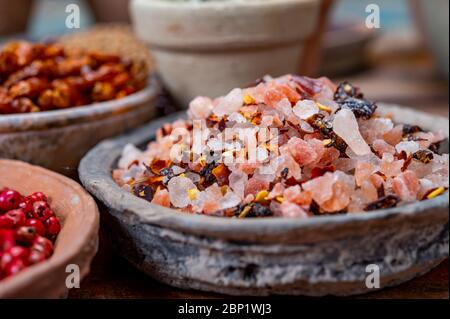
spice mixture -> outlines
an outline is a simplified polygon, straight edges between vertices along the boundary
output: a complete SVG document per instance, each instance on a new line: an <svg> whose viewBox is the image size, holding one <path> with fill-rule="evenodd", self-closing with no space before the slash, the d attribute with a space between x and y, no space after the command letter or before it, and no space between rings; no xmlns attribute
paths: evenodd
<svg viewBox="0 0 450 319"><path fill-rule="evenodd" d="M233 90L225 96L214 99L199 96L191 102L188 111L189 119L166 124L158 130L156 138L144 151L127 144L113 174L114 180L124 189L152 203L178 209L185 212L237 218L274 216L301 217L329 214L360 213L433 198L442 194L448 189L448 154L438 154L439 143L445 138L441 132L426 132L418 126L394 123L390 117L379 112L375 103L367 100L358 88L347 82L336 85L326 78L315 79L299 76L288 75L277 78L265 77L246 88ZM243 127L258 129L267 128L276 129L277 135L264 138L257 137L257 161L226 161L226 156L239 154L248 159L249 147L239 138L228 139L223 134ZM195 123L201 123L205 145L200 156L195 150ZM180 137L184 138L184 144L180 145Z"/></svg>
<svg viewBox="0 0 450 319"><path fill-rule="evenodd" d="M46 195L41 192L37 192L25 197L16 191L9 189L0 190L0 280L15 274L29 266L43 261L49 258L53 252L53 243L61 228L59 220L55 215L50 206Z"/></svg>
<svg viewBox="0 0 450 319"><path fill-rule="evenodd" d="M66 48L59 44L48 44L23 42L10 42L0 50L0 114L23 113L43 111L73 107L120 98L142 89L146 84L148 74L147 70L131 60L126 60L117 55L97 52Z"/></svg>

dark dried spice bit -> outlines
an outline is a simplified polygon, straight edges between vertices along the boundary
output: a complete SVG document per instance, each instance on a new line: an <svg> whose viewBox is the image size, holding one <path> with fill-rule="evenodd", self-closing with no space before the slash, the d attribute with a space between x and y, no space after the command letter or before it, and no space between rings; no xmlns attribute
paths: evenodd
<svg viewBox="0 0 450 319"><path fill-rule="evenodd" d="M168 178L166 179L172 179L170 178L174 177L174 173L172 167L169 167L161 169L159 173L164 176Z"/></svg>
<svg viewBox="0 0 450 319"><path fill-rule="evenodd" d="M317 79L310 78L305 76L300 76L294 75L292 78L297 85L297 89L302 93L302 97L311 97L321 92L322 88L322 82Z"/></svg>
<svg viewBox="0 0 450 319"><path fill-rule="evenodd" d="M321 134L326 138L331 138L334 132L333 131L333 127L331 122L325 119L323 114L318 113L312 117L307 120L308 124L310 124L314 129L318 130L320 134Z"/></svg>
<svg viewBox="0 0 450 319"><path fill-rule="evenodd" d="M428 149L432 152L438 154L439 154L440 144L440 142L436 142L436 143L431 144Z"/></svg>
<svg viewBox="0 0 450 319"><path fill-rule="evenodd" d="M340 107L343 108L347 108L351 110L355 115L358 118L370 119L375 112L377 108L377 106L375 103L368 100L350 97L345 100L346 101L340 102Z"/></svg>
<svg viewBox="0 0 450 319"><path fill-rule="evenodd" d="M423 132L422 128L416 125L403 124L403 134L404 136L407 135L419 132Z"/></svg>
<svg viewBox="0 0 450 319"><path fill-rule="evenodd" d="M273 214L273 213L268 207L264 206L259 203L255 203L247 215L247 217L265 217L272 216Z"/></svg>
<svg viewBox="0 0 450 319"><path fill-rule="evenodd" d="M245 88L249 88L254 87L262 83L263 83L267 82L262 78L259 78L254 81L248 84L243 86Z"/></svg>
<svg viewBox="0 0 450 319"><path fill-rule="evenodd" d="M434 157L433 152L426 150L419 150L412 155L413 158L425 164L427 164L431 162L432 161Z"/></svg>
<svg viewBox="0 0 450 319"><path fill-rule="evenodd" d="M281 174L280 174L283 179L286 179L288 175L289 171L289 169L290 168L286 167L281 171Z"/></svg>
<svg viewBox="0 0 450 319"><path fill-rule="evenodd" d="M133 191L135 195L148 201L151 201L153 197L153 189L148 185L143 184L139 185L136 185L133 190Z"/></svg>
<svg viewBox="0 0 450 319"><path fill-rule="evenodd" d="M364 211L370 211L389 208L396 207L400 200L397 196L393 195L387 195L367 205Z"/></svg>
<svg viewBox="0 0 450 319"><path fill-rule="evenodd" d="M212 183L216 182L216 178L213 173L213 171L216 165L214 161L207 163L206 166L201 169L199 173L200 175L200 176L204 177L204 183L209 184L214 184Z"/></svg>
<svg viewBox="0 0 450 319"><path fill-rule="evenodd" d="M386 196L384 184L382 184L377 190L377 192L378 198L382 198Z"/></svg>
<svg viewBox="0 0 450 319"><path fill-rule="evenodd" d="M412 156L407 156L401 169L402 172L406 171L411 163L413 158Z"/></svg>
<svg viewBox="0 0 450 319"><path fill-rule="evenodd" d="M346 100L347 98L352 97L360 99L364 98L363 97L363 95L358 87L353 86L352 84L347 81L343 81L345 82L340 83L336 90L335 94L334 95L334 100L337 102L342 102Z"/></svg>
<svg viewBox="0 0 450 319"><path fill-rule="evenodd" d="M314 215L321 215L320 208L320 206L313 200L310 205L310 209L309 207L310 212Z"/></svg>
<svg viewBox="0 0 450 319"><path fill-rule="evenodd" d="M340 137L335 134L334 133L331 139L333 141L326 147L334 147L342 153L344 153L346 150L348 146L344 140Z"/></svg>
<svg viewBox="0 0 450 319"><path fill-rule="evenodd" d="M383 178L384 182L385 181L387 180L387 176L383 173L379 171L376 171L374 174L378 175Z"/></svg>
<svg viewBox="0 0 450 319"><path fill-rule="evenodd" d="M336 170L336 166L334 165L327 165L329 166L319 167L314 167L311 171L311 179L313 179L322 176L327 172L333 172Z"/></svg>
<svg viewBox="0 0 450 319"><path fill-rule="evenodd" d="M219 121L218 126L218 128L221 132L225 130L226 126L226 122L225 118L223 118Z"/></svg>
<svg viewBox="0 0 450 319"><path fill-rule="evenodd" d="M426 139L414 136L415 135L408 135L403 138L404 141L415 141L417 142L422 141L426 141Z"/></svg>

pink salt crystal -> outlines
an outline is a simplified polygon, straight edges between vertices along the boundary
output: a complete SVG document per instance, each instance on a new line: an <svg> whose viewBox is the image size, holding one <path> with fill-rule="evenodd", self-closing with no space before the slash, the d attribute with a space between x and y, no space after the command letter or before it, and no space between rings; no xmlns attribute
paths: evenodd
<svg viewBox="0 0 450 319"><path fill-rule="evenodd" d="M278 102L285 98L285 95L280 92L275 88L271 88L267 89L264 95L264 103L269 106L275 108L277 107Z"/></svg>
<svg viewBox="0 0 450 319"><path fill-rule="evenodd" d="M355 116L351 110L347 109L342 109L337 112L333 121L333 129L336 134L342 138L353 151L357 155L363 155L370 154L371 150L367 143L364 140L359 131L358 123Z"/></svg>
<svg viewBox="0 0 450 319"><path fill-rule="evenodd" d="M213 109L213 113L220 118L224 116L225 115L229 115L235 112L239 111L240 108L243 104L243 94L241 89L237 88L235 88L229 93L225 97L221 98L219 102Z"/></svg>
<svg viewBox="0 0 450 319"><path fill-rule="evenodd" d="M185 207L191 203L191 200L188 195L188 191L191 189L196 189L195 184L188 178L180 176L171 178L168 184L168 189L171 203L176 207L181 208Z"/></svg>
<svg viewBox="0 0 450 319"><path fill-rule="evenodd" d="M378 189L381 187L384 187L384 180L380 175L376 174L372 174L370 177L370 180L373 185Z"/></svg>
<svg viewBox="0 0 450 319"><path fill-rule="evenodd" d="M243 204L248 204L254 201L255 197L253 194L248 194L244 199Z"/></svg>
<svg viewBox="0 0 450 319"><path fill-rule="evenodd" d="M210 114L212 110L213 106L211 98L199 96L190 102L188 111L188 115L190 119L203 119L207 118Z"/></svg>
<svg viewBox="0 0 450 319"><path fill-rule="evenodd" d="M283 217L294 218L307 218L308 216L307 212L301 207L293 203L291 203L286 201L282 203L281 203L279 207L280 212Z"/></svg>
<svg viewBox="0 0 450 319"><path fill-rule="evenodd" d="M381 172L388 177L392 177L401 174L401 170L403 166L404 162L404 160L395 160L394 156L392 154L386 153L383 156L381 164L380 169Z"/></svg>
<svg viewBox="0 0 450 319"><path fill-rule="evenodd" d="M235 207L240 204L242 198L236 194L232 191L227 191L227 193L221 198L220 203L220 209L226 209L230 208Z"/></svg>
<svg viewBox="0 0 450 319"><path fill-rule="evenodd" d="M254 163L243 163L239 165L239 169L243 172L248 175L253 174L259 165L260 164Z"/></svg>
<svg viewBox="0 0 450 319"><path fill-rule="evenodd" d="M377 140L373 141L372 146L376 153L381 157L385 153L395 154L396 151L394 146L391 145L382 139L375 139Z"/></svg>
<svg viewBox="0 0 450 319"><path fill-rule="evenodd" d="M393 123L391 119L387 118L379 117L380 118L375 117L367 120L365 119L360 119L358 122L360 131L363 137L367 143L372 144L374 140L378 139L382 139L385 133L389 132L393 127Z"/></svg>
<svg viewBox="0 0 450 319"><path fill-rule="evenodd" d="M334 212L340 211L346 208L350 203L350 199L351 193L349 188L345 184L339 183L335 183L332 188L333 192L332 197L328 200L321 204L320 206L324 211L329 213Z"/></svg>
<svg viewBox="0 0 450 319"><path fill-rule="evenodd" d="M384 133L383 137L386 142L393 146L397 145L402 139L403 137L403 125L399 124L401 125L396 125L395 127L388 131L389 132Z"/></svg>
<svg viewBox="0 0 450 319"><path fill-rule="evenodd" d="M395 148L399 154L400 153L403 151L407 153L408 154L412 154L416 152L420 149L420 147L418 143L414 141L403 141L399 143L395 146Z"/></svg>
<svg viewBox="0 0 450 319"><path fill-rule="evenodd" d="M366 205L366 201L364 197L363 192L361 189L356 189L351 196L351 201L348 207L348 212L351 213L356 213L363 212L364 209Z"/></svg>
<svg viewBox="0 0 450 319"><path fill-rule="evenodd" d="M131 163L135 161L139 158L142 153L142 151L140 150L132 144L126 144L123 150L121 158L120 158L118 163L118 167L124 169L128 169Z"/></svg>
<svg viewBox="0 0 450 319"><path fill-rule="evenodd" d="M228 180L229 178L229 184L231 188L240 198L244 198L244 193L245 187L248 181L248 175L240 171L234 171L229 175Z"/></svg>
<svg viewBox="0 0 450 319"><path fill-rule="evenodd" d="M285 189L285 188L282 183L276 183L270 192L268 196L268 199L273 199L279 196L282 196Z"/></svg>
<svg viewBox="0 0 450 319"><path fill-rule="evenodd" d="M296 201L297 196L302 192L300 185L296 185L288 187L284 190L283 195L285 200L291 202L295 203Z"/></svg>
<svg viewBox="0 0 450 319"><path fill-rule="evenodd" d="M372 202L378 199L378 192L377 190L370 180L366 180L362 183L361 188L364 198L368 204L369 203Z"/></svg>
<svg viewBox="0 0 450 319"><path fill-rule="evenodd" d="M319 112L319 109L314 101L310 100L299 100L293 108L293 113L302 120L306 120L308 119Z"/></svg>
<svg viewBox="0 0 450 319"><path fill-rule="evenodd" d="M449 188L449 179L448 175L434 174L429 174L431 175L427 175L426 178L433 182L436 186L436 187L440 187Z"/></svg>
<svg viewBox="0 0 450 319"><path fill-rule="evenodd" d="M228 118L229 121L239 123L246 123L247 121L247 119L241 114L237 112L233 112Z"/></svg>
<svg viewBox="0 0 450 319"><path fill-rule="evenodd" d="M357 161L357 160L350 158L339 158L334 161L334 165L336 166L336 169L344 172L347 173L355 168Z"/></svg>
<svg viewBox="0 0 450 319"><path fill-rule="evenodd" d="M322 176L308 181L302 184L303 189L310 192L314 200L320 205L331 198L333 194L334 174L327 172Z"/></svg>
<svg viewBox="0 0 450 319"><path fill-rule="evenodd" d="M413 201L417 199L417 194L420 189L420 185L417 177L414 172L407 170L398 176L393 179L393 183L392 187L394 192L404 201Z"/></svg>
<svg viewBox="0 0 450 319"><path fill-rule="evenodd" d="M245 187L245 195L251 194L255 195L260 191L269 189L269 183L266 181L253 177L249 179L248 182Z"/></svg>
<svg viewBox="0 0 450 319"><path fill-rule="evenodd" d="M112 173L112 177L115 182L120 186L122 186L124 184L121 177L124 172L124 170L122 169L114 169Z"/></svg>
<svg viewBox="0 0 450 319"><path fill-rule="evenodd" d="M170 203L169 192L165 189L159 189L161 190L157 190L151 202L151 203L156 204L161 206L170 207Z"/></svg>
<svg viewBox="0 0 450 319"><path fill-rule="evenodd" d="M287 145L290 153L297 163L302 166L312 163L318 159L317 154L313 146L307 142L299 138L294 137L289 141Z"/></svg>
<svg viewBox="0 0 450 319"><path fill-rule="evenodd" d="M310 205L312 201L312 195L310 192L306 191L302 191L299 185L295 185L287 188L283 191L284 200L301 205Z"/></svg>
<svg viewBox="0 0 450 319"><path fill-rule="evenodd" d="M340 157L340 153L336 148L332 147L327 147L329 148L325 148L324 152L320 159L319 164L320 165L327 165L331 164L335 161Z"/></svg>
<svg viewBox="0 0 450 319"><path fill-rule="evenodd" d="M307 133L312 133L314 132L314 128L309 124L305 121L301 120L299 121L299 125L301 129L301 130Z"/></svg>
<svg viewBox="0 0 450 319"><path fill-rule="evenodd" d="M431 190L435 188L436 188L436 184L434 183L430 180L426 178L422 178L420 179L419 180L420 188L418 192L418 198L422 198Z"/></svg>
<svg viewBox="0 0 450 319"><path fill-rule="evenodd" d="M374 166L372 164L364 162L358 162L355 169L355 178L356 184L357 186L361 186L365 181L367 181L374 170Z"/></svg>
<svg viewBox="0 0 450 319"><path fill-rule="evenodd" d="M206 214L211 214L219 210L220 208L219 202L212 200L208 200L203 203L202 211Z"/></svg>
<svg viewBox="0 0 450 319"><path fill-rule="evenodd" d="M302 171L300 166L294 159L290 154L285 154L281 156L283 160L283 163L279 166L278 173L279 173L286 168L288 169L288 173L287 178L293 177L294 179L299 181L302 177Z"/></svg>

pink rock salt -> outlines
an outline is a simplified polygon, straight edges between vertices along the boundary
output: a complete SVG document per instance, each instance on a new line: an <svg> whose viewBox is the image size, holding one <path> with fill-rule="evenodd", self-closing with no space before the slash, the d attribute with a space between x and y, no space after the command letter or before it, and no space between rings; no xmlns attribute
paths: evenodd
<svg viewBox="0 0 450 319"><path fill-rule="evenodd" d="M398 176L393 179L393 185L392 183L393 190L402 200L407 202L416 200L418 191L420 190L420 184L415 173L411 171L407 170Z"/></svg>
<svg viewBox="0 0 450 319"><path fill-rule="evenodd" d="M347 109L342 109L337 112L333 121L333 129L336 134L342 138L353 151L357 155L365 155L371 153L370 147L368 145L361 135L359 129L358 123L354 114L351 110Z"/></svg>

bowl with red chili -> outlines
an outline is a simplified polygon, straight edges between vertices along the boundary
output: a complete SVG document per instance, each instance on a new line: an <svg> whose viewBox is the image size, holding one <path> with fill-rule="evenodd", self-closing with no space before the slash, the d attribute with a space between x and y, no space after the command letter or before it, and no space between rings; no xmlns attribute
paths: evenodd
<svg viewBox="0 0 450 319"><path fill-rule="evenodd" d="M0 49L0 157L24 160L39 165L67 174L72 174L83 154L100 140L119 134L145 123L155 114L154 102L159 92L159 86L155 78L149 77L148 69L136 61L117 55L65 47L56 43L45 44L18 41L9 43Z"/></svg>

